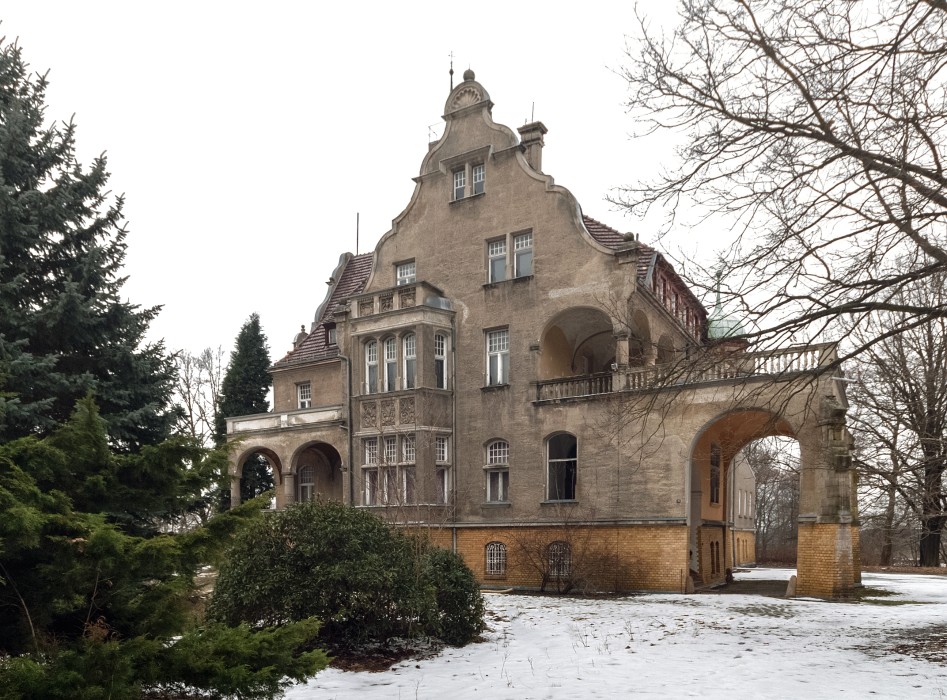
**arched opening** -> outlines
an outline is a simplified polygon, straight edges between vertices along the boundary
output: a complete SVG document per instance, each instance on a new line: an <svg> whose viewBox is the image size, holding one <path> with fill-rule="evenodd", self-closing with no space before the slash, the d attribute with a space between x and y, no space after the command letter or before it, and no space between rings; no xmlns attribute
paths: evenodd
<svg viewBox="0 0 947 700"><path fill-rule="evenodd" d="M321 500L341 502L343 498L342 460L337 450L327 443L318 442L307 444L298 450L293 460L294 492L290 500L294 502Z"/></svg>
<svg viewBox="0 0 947 700"><path fill-rule="evenodd" d="M235 505L251 499L270 491L274 491L281 482L281 463L274 451L264 448L251 448L240 455L236 462L236 473L239 477L239 499L232 488L231 493L231 503Z"/></svg>
<svg viewBox="0 0 947 700"><path fill-rule="evenodd" d="M778 439L778 444L788 450L796 449L795 430L785 419L767 410L751 409L725 413L705 425L694 442L691 453L688 521L689 529L689 570L695 586L708 585L723 582L734 567L754 562L756 558L757 517L760 505L757 493L757 467L760 463L755 445L769 445L773 439ZM799 493L799 468L792 475L796 480L795 494ZM795 514L790 517L798 517L798 497Z"/></svg>
<svg viewBox="0 0 947 700"><path fill-rule="evenodd" d="M540 379L552 379L608 372L616 356L616 344L612 323L608 316L600 310L591 308L573 308L559 313L550 321L541 337Z"/></svg>
<svg viewBox="0 0 947 700"><path fill-rule="evenodd" d="M650 323L646 314L640 309L634 311L631 315L631 321L629 325L629 350L628 363L630 367L641 367L654 363L655 355L651 338Z"/></svg>
<svg viewBox="0 0 947 700"><path fill-rule="evenodd" d="M657 364L666 364L672 362L674 358L675 349L672 337L667 333L661 335L658 341L656 351L657 356L656 361Z"/></svg>

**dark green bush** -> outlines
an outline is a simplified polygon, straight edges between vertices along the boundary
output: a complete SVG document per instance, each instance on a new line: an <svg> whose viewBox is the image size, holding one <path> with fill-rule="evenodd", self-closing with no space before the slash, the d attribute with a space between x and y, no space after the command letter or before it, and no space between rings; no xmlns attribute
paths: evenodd
<svg viewBox="0 0 947 700"><path fill-rule="evenodd" d="M292 505L253 524L237 538L222 565L208 616L227 624L272 625L314 617L323 621L319 638L337 650L368 642L379 643L394 637L436 636L456 645L470 640L482 625L483 604L472 576L458 557L437 551L390 528L369 512L339 504L317 502Z"/></svg>

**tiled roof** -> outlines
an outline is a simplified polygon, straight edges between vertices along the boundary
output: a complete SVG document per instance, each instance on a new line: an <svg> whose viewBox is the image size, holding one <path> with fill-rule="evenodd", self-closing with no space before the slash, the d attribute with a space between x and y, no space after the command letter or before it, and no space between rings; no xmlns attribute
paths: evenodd
<svg viewBox="0 0 947 700"><path fill-rule="evenodd" d="M645 289L649 289L650 275L655 266L659 265L667 271L669 276L676 281L678 285L698 308L703 309L703 305L662 254L652 247L639 243L639 253L637 271L638 280ZM588 231L597 242L611 249L617 249L628 244L623 235L616 230L588 216L583 215L583 221Z"/></svg>
<svg viewBox="0 0 947 700"><path fill-rule="evenodd" d="M328 298L322 308L321 317L308 336L300 345L274 364L274 369L282 369L301 364L338 356L338 346L327 344L324 323L333 321L334 309L347 298L359 293L363 290L372 269L373 253L365 253L348 259L338 281L331 290Z"/></svg>

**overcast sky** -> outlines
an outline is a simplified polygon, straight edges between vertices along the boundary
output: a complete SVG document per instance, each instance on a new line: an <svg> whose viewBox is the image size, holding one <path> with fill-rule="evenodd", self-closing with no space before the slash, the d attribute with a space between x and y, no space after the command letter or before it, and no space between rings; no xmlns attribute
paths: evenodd
<svg viewBox="0 0 947 700"><path fill-rule="evenodd" d="M108 153L112 191L125 194L129 233L126 294L135 304L164 306L150 337L164 338L169 349L231 348L241 323L253 312L259 312L274 361L286 353L300 324L309 325L341 253L356 250L356 213L360 214L360 252L372 249L408 202L431 134L441 134L452 51L457 83L469 66L494 101L493 119L514 129L534 116L548 127L543 169L575 194L586 213L622 231L638 231L643 241L653 241L655 232L604 201L611 189L642 177L668 157L667 145L633 141L624 105L627 89L619 74L627 41L636 24L631 2L536 3L487 2L331 3L118 2L57 1L8 3L1 14L0 34L18 40L33 71L49 71L47 118L61 121L76 116L79 159L85 164L102 151ZM649 15L667 9L668 2L643 2Z"/></svg>

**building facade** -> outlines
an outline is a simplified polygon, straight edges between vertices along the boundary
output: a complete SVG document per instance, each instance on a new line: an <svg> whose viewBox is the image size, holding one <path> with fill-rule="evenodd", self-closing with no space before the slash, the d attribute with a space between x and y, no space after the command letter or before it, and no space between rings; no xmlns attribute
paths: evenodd
<svg viewBox="0 0 947 700"><path fill-rule="evenodd" d="M723 580L729 568L753 559L751 474L735 457L752 439L785 434L798 440L803 472L798 591L816 595L839 595L858 583L857 528L842 384L835 380L835 351L827 344L753 353L716 312L712 317L659 252L586 216L572 194L542 170L545 126L538 121L513 130L492 121L490 96L469 70L444 105L445 131L423 158L413 197L371 254L342 256L311 327L298 335L291 352L273 365L274 411L268 414L228 419L235 499L243 462L252 454L266 455L277 477L277 506L312 498L338 499L426 533L435 543L459 551L485 586L678 591Z"/></svg>

